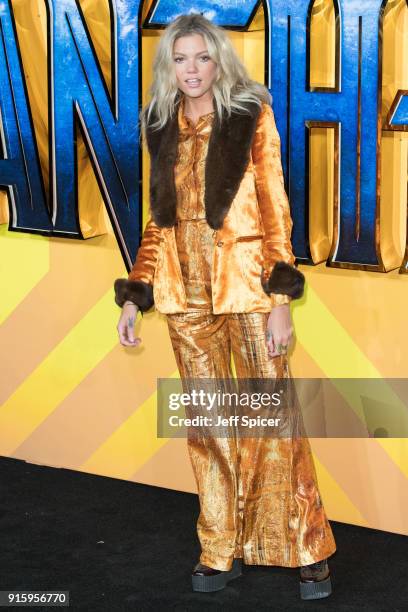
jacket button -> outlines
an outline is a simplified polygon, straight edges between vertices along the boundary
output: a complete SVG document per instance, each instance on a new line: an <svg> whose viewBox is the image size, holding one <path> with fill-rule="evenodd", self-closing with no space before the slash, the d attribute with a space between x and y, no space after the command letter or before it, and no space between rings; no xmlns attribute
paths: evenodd
<svg viewBox="0 0 408 612"><path fill-rule="evenodd" d="M223 241L218 241L217 244L218 247L222 247L223 245Z"/></svg>

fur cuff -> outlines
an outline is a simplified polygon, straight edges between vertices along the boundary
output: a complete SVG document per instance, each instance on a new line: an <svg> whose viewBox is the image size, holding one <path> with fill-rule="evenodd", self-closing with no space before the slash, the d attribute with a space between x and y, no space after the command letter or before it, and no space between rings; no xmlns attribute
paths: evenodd
<svg viewBox="0 0 408 612"><path fill-rule="evenodd" d="M274 266L268 280L266 282L262 280L262 286L267 294L273 293L286 294L290 296L294 299L299 298L303 295L305 278L302 272L293 266L284 261L278 261Z"/></svg>
<svg viewBox="0 0 408 612"><path fill-rule="evenodd" d="M125 301L128 300L136 304L141 312L144 312L148 310L154 305L153 292L153 286L142 281L135 281L119 278L114 281L115 301L118 306L122 307Z"/></svg>

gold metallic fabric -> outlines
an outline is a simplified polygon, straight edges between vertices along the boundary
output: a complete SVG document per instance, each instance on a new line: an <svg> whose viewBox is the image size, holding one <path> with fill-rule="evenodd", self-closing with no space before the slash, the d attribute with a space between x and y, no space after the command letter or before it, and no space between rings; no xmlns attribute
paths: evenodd
<svg viewBox="0 0 408 612"><path fill-rule="evenodd" d="M271 438L258 429L256 437L240 437L234 423L221 433L218 427L189 428L187 443L200 500L200 514L196 525L201 547L200 563L222 570L230 570L234 558L243 558L246 564L276 565L292 567L305 565L329 556L337 548L320 497L309 442L303 434L301 411L297 402L289 402L289 408L284 413L279 437ZM230 364L232 352L238 378L243 388L255 391L248 379L291 379L286 355L269 359L265 336L270 304L267 312L215 314L212 300L211 268L214 248L213 233L206 221L203 193L205 159L214 113L201 116L195 125L180 112L179 117L180 136L175 174L177 201L175 239L182 280L186 293L188 311L166 315L171 340L185 393L205 386L206 391L215 393L220 390L235 392ZM212 410L212 417L229 415L221 410ZM188 418L196 416L194 410L186 409Z"/></svg>
<svg viewBox="0 0 408 612"><path fill-rule="evenodd" d="M335 552L336 546L320 495L310 445L307 437L296 437L301 416L298 403L292 402L288 409L285 437L237 437L232 431L230 437L216 437L208 427L204 435L189 431L187 445L199 493L200 507L197 529L202 551L200 558L201 563L220 570L230 570L234 558L243 558L245 564L273 565L293 567L309 564L329 556ZM184 313L167 315L168 328L177 363L186 393L194 388L194 381L205 380L208 393L208 379L213 379L212 389L215 394L225 379L232 380L230 360L232 350L238 379L259 378L284 378L292 380L286 355L268 358L265 334L268 314L264 313L243 313L216 315L209 308Z"/></svg>
<svg viewBox="0 0 408 612"><path fill-rule="evenodd" d="M291 297L285 294L265 294L260 281L263 266L265 279L269 276L276 262L283 261L293 265L295 260L291 246L290 237L293 223L290 214L289 202L284 187L280 151L280 138L275 123L273 111L270 105L262 103L251 148L249 161L237 193L232 202L221 229L213 231L206 227L201 228L207 254L212 250L210 264L213 312L217 314L241 312L270 312L274 305L290 302ZM180 245L180 231L173 227L159 228L151 218L147 224L134 266L128 276L128 280L140 280L152 284L155 306L158 311L167 314L187 312L191 295L192 286L186 289L183 282L183 266L185 261L179 259ZM179 106L179 153L174 170L178 199L177 206L181 205L180 219L187 214L193 205L195 214L201 216L203 203L205 156L212 124L210 115L201 117L195 128L184 116L184 98Z"/></svg>
<svg viewBox="0 0 408 612"><path fill-rule="evenodd" d="M200 308L205 307L212 302L211 287L211 266L213 254L214 242L213 236L214 232L208 224L205 217L204 190L204 171L209 139L215 114L214 111L200 116L196 125L189 118L184 115L184 97L178 112L179 130L178 152L174 171L177 200L175 235L178 255L187 301L188 308Z"/></svg>

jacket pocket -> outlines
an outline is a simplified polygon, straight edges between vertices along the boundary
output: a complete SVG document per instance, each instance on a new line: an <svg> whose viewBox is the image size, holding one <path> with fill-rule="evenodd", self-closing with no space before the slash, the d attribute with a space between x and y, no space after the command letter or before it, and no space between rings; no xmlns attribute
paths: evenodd
<svg viewBox="0 0 408 612"><path fill-rule="evenodd" d="M244 242L256 240L262 240L264 236L263 234L253 234L255 235L239 236L236 239L237 242Z"/></svg>

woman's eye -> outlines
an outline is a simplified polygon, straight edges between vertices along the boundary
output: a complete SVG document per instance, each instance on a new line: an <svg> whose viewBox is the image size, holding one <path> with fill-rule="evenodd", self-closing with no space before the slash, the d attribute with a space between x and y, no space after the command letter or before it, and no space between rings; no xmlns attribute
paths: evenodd
<svg viewBox="0 0 408 612"><path fill-rule="evenodd" d="M200 59L201 60L205 62L209 61L211 59L210 56L206 55L205 56L201 56ZM177 57L173 59L177 63L179 63L183 61L183 58L181 57Z"/></svg>

